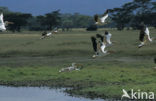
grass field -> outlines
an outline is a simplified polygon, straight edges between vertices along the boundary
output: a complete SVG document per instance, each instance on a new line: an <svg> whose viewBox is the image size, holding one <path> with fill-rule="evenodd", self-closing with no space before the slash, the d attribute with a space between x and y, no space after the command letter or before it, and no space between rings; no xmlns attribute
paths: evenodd
<svg viewBox="0 0 156 101"><path fill-rule="evenodd" d="M52 37L46 39L40 40L40 32L25 32L13 34L7 32L0 34L0 85L21 86L39 86L62 87L70 87L74 88L66 91L70 93L70 94L83 96L93 98L97 97L104 98L120 98L122 94L122 89L128 89L126 90L135 89L139 89L143 91L152 91L156 93L156 70L154 69L155 65L153 59L156 55L156 43L148 44L140 49L136 48L139 43L138 39L139 31L127 30L122 31L118 31L113 29L107 29L113 34L112 40L116 42L112 47L107 48L107 49L115 52L104 57L99 57L93 60L92 56L94 53L92 49L92 45L90 41L90 36L94 35L98 33L103 33L105 29L101 29L96 32L87 32L83 29L76 29L69 32L60 32ZM67 72L61 73L57 72L62 68L71 65L72 61L83 65L84 69L80 71ZM156 29L151 29L151 36L156 37Z"/></svg>

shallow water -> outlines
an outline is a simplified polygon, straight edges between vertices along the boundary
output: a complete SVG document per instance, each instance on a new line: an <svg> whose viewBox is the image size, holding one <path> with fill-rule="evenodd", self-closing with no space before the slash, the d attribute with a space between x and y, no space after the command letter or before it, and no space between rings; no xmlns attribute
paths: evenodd
<svg viewBox="0 0 156 101"><path fill-rule="evenodd" d="M82 98L81 96L81 98L69 96L69 95L63 92L63 89L51 89L47 87L12 87L0 86L0 101L105 101L101 99L97 99L91 100L92 99Z"/></svg>

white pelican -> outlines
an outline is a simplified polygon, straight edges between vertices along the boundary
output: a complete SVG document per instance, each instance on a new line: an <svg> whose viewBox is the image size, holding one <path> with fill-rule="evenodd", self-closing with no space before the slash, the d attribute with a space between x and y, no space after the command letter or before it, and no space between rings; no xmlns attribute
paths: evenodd
<svg viewBox="0 0 156 101"><path fill-rule="evenodd" d="M149 42L152 42L152 40L150 36L150 32L148 28L149 27L146 27L145 32L146 35Z"/></svg>
<svg viewBox="0 0 156 101"><path fill-rule="evenodd" d="M104 42L100 42L100 48L102 53L106 54L108 52L105 50L106 46Z"/></svg>
<svg viewBox="0 0 156 101"><path fill-rule="evenodd" d="M93 47L93 49L95 53L95 55L93 55L93 59L94 58L99 55L97 48L97 41L95 37L93 36L92 35L91 39Z"/></svg>
<svg viewBox="0 0 156 101"><path fill-rule="evenodd" d="M3 15L1 12L0 19L0 30L2 31L6 31L5 22L4 24Z"/></svg>
<svg viewBox="0 0 156 101"><path fill-rule="evenodd" d="M42 37L39 39L45 39L43 38L50 37L52 34L52 32L47 33L46 31L42 33Z"/></svg>
<svg viewBox="0 0 156 101"><path fill-rule="evenodd" d="M69 72L74 70L79 71L81 71L79 70L83 67L80 65L75 64L77 63L72 63L72 66L66 67L67 68L62 68L62 69L58 71L60 72ZM81 66L80 67L80 68L77 67Z"/></svg>
<svg viewBox="0 0 156 101"><path fill-rule="evenodd" d="M107 31L105 31L106 42L108 45L108 46L112 44L111 40L112 34Z"/></svg>
<svg viewBox="0 0 156 101"><path fill-rule="evenodd" d="M42 34L42 37L39 39L43 39L47 37L54 36L52 35L58 32L56 29L55 31L49 32L47 33L45 30Z"/></svg>
<svg viewBox="0 0 156 101"><path fill-rule="evenodd" d="M95 24L104 24L106 19L108 18L108 9L100 19L99 16L97 14L94 16Z"/></svg>
<svg viewBox="0 0 156 101"><path fill-rule="evenodd" d="M106 42L104 40L104 36L99 34L95 34L97 35L95 36L101 40L97 42L97 39L96 38L92 36L91 38L93 46L94 52L95 50L95 55L91 56L94 58L100 55L104 55L103 54L105 55L109 52L106 50L105 51L106 46ZM102 54L100 54L101 52Z"/></svg>
<svg viewBox="0 0 156 101"><path fill-rule="evenodd" d="M152 42L152 39L150 37L150 33L148 27L146 26L142 23L140 27L140 37L139 35L140 44L137 46L140 48L145 45L146 41L146 39L150 42Z"/></svg>

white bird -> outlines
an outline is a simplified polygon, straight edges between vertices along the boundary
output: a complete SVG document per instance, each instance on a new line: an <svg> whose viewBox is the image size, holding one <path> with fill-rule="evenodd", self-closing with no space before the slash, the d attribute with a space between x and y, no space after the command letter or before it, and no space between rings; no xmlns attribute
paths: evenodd
<svg viewBox="0 0 156 101"><path fill-rule="evenodd" d="M152 41L152 39L150 37L150 33L148 27L146 27L145 32L146 36L147 34L147 38L151 43Z"/></svg>
<svg viewBox="0 0 156 101"><path fill-rule="evenodd" d="M106 39L106 43L107 41L108 45L111 45L112 44L111 40L112 34L110 33L106 34L105 33Z"/></svg>
<svg viewBox="0 0 156 101"><path fill-rule="evenodd" d="M145 42L141 42L138 46L140 48L145 45Z"/></svg>
<svg viewBox="0 0 156 101"><path fill-rule="evenodd" d="M52 34L52 32L50 32L45 35L47 36L51 36Z"/></svg>
<svg viewBox="0 0 156 101"><path fill-rule="evenodd" d="M141 27L140 36L140 41L141 43L137 46L140 48L144 46L146 42L146 39L150 42L154 41L152 40L154 39L150 37L150 32L148 28L149 27L144 26L146 25L141 25L142 29Z"/></svg>
<svg viewBox="0 0 156 101"><path fill-rule="evenodd" d="M42 33L42 37L39 39L45 39L43 38L49 37L58 32L51 31L53 32L49 32L47 33L46 31Z"/></svg>
<svg viewBox="0 0 156 101"><path fill-rule="evenodd" d="M76 63L72 63L72 66L66 67L67 68L63 68L58 72L65 72L74 71L72 70L81 71L79 70L81 69L77 68Z"/></svg>
<svg viewBox="0 0 156 101"><path fill-rule="evenodd" d="M2 31L6 31L5 22L4 24L3 15L1 12L0 19L0 30Z"/></svg>
<svg viewBox="0 0 156 101"><path fill-rule="evenodd" d="M108 14L104 15L101 19L101 23L104 23L107 18L108 18Z"/></svg>
<svg viewBox="0 0 156 101"><path fill-rule="evenodd" d="M105 43L102 42L100 48L102 52L102 53L106 54L108 52L105 50L106 46Z"/></svg>
<svg viewBox="0 0 156 101"><path fill-rule="evenodd" d="M100 19L98 15L96 15L94 16L95 24L104 24L106 20L108 17L108 10L107 10L104 15L103 15Z"/></svg>
<svg viewBox="0 0 156 101"><path fill-rule="evenodd" d="M108 52L104 49L106 48L106 43L104 42L104 38L105 39L103 35L97 34L96 33L96 37L101 39L100 40L100 41L97 43L101 46L99 47L102 53L106 54Z"/></svg>

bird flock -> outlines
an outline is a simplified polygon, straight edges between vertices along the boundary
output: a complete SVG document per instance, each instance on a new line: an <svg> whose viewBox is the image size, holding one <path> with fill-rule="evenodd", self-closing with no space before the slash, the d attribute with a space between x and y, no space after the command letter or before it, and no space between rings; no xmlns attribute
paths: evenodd
<svg viewBox="0 0 156 101"><path fill-rule="evenodd" d="M91 40L93 47L93 49L95 53L92 57L94 58L98 56L100 56L104 54L106 54L104 55L108 54L112 52L110 51L105 50L105 48L112 45L111 39L112 35L110 32L106 31L105 30L105 35L102 35L98 34L95 36L91 36ZM138 48L140 48L144 46L147 40L148 41L151 43L153 42L153 40L155 39L150 37L150 32L147 26L142 22L140 25L140 33L139 37L140 43L138 46ZM109 10L106 10L106 11L101 18L96 14L94 17L95 23L96 25L100 25L105 24L107 19L109 16Z"/></svg>
<svg viewBox="0 0 156 101"><path fill-rule="evenodd" d="M102 55L106 55L112 52L106 50L107 47L112 46L112 42L111 40L112 34L110 32L106 31L105 32L104 34L96 34L96 36L91 36L91 40L93 48L93 49L95 53L92 57L94 58ZM144 46L146 42L147 39L149 42L153 42L154 39L150 37L150 32L147 26L143 23L141 23L140 26L140 33L139 37L140 43L138 46L138 48L140 48ZM101 16L103 17L99 17L97 14L94 16L95 24L96 25L101 25L106 24L106 21L109 16L109 10L105 10L107 11ZM15 24L12 22L4 21L3 17L3 13L1 13L0 16L0 31L6 31L6 26L9 24ZM40 39L43 39L49 37L58 32L57 28L54 29L54 30L50 32L44 31L42 34L42 35Z"/></svg>

